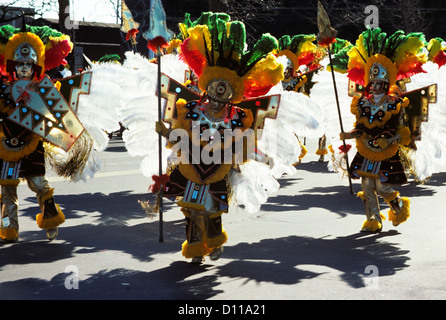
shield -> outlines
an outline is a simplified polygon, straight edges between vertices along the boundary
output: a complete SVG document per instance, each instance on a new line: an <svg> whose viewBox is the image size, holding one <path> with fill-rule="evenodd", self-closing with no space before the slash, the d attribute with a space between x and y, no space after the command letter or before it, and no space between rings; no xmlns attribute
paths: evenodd
<svg viewBox="0 0 446 320"><path fill-rule="evenodd" d="M84 72L84 73L61 79L57 79L60 84L60 92L67 102L69 102L69 106L75 114L78 114L78 103L80 94L88 94L90 91L90 86L91 82L92 74L91 72Z"/></svg>
<svg viewBox="0 0 446 320"><path fill-rule="evenodd" d="M83 132L84 128L74 113L65 99L55 86L49 77L45 76L39 82L23 79L15 81L12 85L12 96L16 103L16 108L11 114L8 119L24 127L43 138L47 141L61 148L67 152L77 139Z"/></svg>
<svg viewBox="0 0 446 320"><path fill-rule="evenodd" d="M411 91L403 93L403 97L407 97L409 100L409 106L405 107L406 115L405 120L412 134L412 139L411 148L415 148L415 144L413 142L421 139L421 132L420 128L422 122L428 121L429 105L431 103L436 103L437 93L437 84L427 86Z"/></svg>

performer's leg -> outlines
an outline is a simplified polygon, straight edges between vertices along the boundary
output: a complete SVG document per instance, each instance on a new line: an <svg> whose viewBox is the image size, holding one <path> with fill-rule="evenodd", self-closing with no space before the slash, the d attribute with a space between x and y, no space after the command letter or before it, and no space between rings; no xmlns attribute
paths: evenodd
<svg viewBox="0 0 446 320"><path fill-rule="evenodd" d="M318 149L316 150L316 154L319 155L320 155L319 162L323 162L324 160L324 155L328 153L326 147L326 138L325 133L320 139L319 137L318 145Z"/></svg>
<svg viewBox="0 0 446 320"><path fill-rule="evenodd" d="M54 240L57 235L58 230L57 227L65 221L65 217L63 213L60 209L58 205L54 202L53 193L54 189L51 188L45 176L36 176L32 177L28 177L26 178L29 188L36 193L36 196L42 213L40 213L36 216L36 220L39 227L47 230L47 236L49 240Z"/></svg>
<svg viewBox="0 0 446 320"><path fill-rule="evenodd" d="M361 184L363 192L361 197L364 201L367 220L364 223L361 231L370 232L377 232L381 231L382 227L382 221L383 217L380 212L379 204L378 199L376 192L376 179L368 178L363 176Z"/></svg>
<svg viewBox="0 0 446 320"><path fill-rule="evenodd" d="M18 216L18 204L17 189L17 185L1 185L1 217L2 219L0 225L0 238L4 241L10 242L14 242L18 240L19 227Z"/></svg>
<svg viewBox="0 0 446 320"><path fill-rule="evenodd" d="M227 241L227 235L222 226L221 213L210 214L206 212L198 211L191 209L181 209L186 218L186 240L183 244L182 249L182 254L187 258L193 258L194 262L200 262L204 261L204 256L211 254L210 255L211 260L216 260L220 258L223 251L222 245Z"/></svg>
<svg viewBox="0 0 446 320"><path fill-rule="evenodd" d="M194 263L200 263L204 261L204 257L212 251L207 246L203 241L205 227L204 224L204 215L196 211L191 209L187 209L183 208L182 211L185 216L186 238L182 246L182 253L185 258L192 258Z"/></svg>
<svg viewBox="0 0 446 320"><path fill-rule="evenodd" d="M223 252L223 245L227 240L227 235L223 228L222 223L222 219L221 217L222 213L214 213L216 214L208 215L206 222L206 226L205 243L212 251L210 255L211 260L218 260L221 256Z"/></svg>
<svg viewBox="0 0 446 320"><path fill-rule="evenodd" d="M388 212L389 220L392 221L393 225L396 226L405 221L409 218L410 214L410 200L406 197L401 197L398 191L396 191L389 185L382 184L379 180L377 183L377 191L379 194L389 204L390 208Z"/></svg>

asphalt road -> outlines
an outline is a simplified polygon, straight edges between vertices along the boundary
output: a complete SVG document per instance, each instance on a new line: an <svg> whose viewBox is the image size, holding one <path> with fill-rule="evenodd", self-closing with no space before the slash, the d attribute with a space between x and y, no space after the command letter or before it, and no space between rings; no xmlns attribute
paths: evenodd
<svg viewBox="0 0 446 320"><path fill-rule="evenodd" d="M215 262L208 260L202 266L192 265L180 255L181 245L184 240L183 218L177 207L165 200L164 227L164 241L159 243L159 222L157 218L148 218L137 200L155 200L147 191L149 183L138 171L140 159L128 157L121 140L114 138L102 156L103 168L94 179L79 183L66 182L49 171L48 177L55 190L55 199L66 215L66 222L61 226L58 238L52 242L46 240L44 231L39 230L35 222L35 216L38 212L36 198L23 182L19 187L20 209L20 242L0 245L0 299L46 300L51 299L195 300L200 301L234 300L258 302L269 300L403 300L446 299L446 218L443 202L446 197L446 171L433 175L428 184L420 185L413 183L398 188L401 194L410 198L412 206L410 219L396 228L385 220L382 233L371 235L358 232L365 218L362 201L350 194L347 180L327 170L327 163L317 163L316 142L307 143L308 153L299 166L297 175L280 179L281 188L256 214L248 215L232 209L223 218L224 227L229 236L222 258ZM359 191L359 182L353 181L354 192ZM382 212L387 212L387 205L383 204Z"/></svg>

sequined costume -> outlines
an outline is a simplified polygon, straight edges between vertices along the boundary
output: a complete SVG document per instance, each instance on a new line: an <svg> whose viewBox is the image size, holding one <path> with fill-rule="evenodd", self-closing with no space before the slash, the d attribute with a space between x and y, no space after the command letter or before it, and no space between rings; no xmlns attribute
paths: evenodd
<svg viewBox="0 0 446 320"><path fill-rule="evenodd" d="M205 256L210 255L212 261L220 257L227 235L223 228L221 216L228 211L230 192L228 177L231 170L246 162L249 147L243 146L243 133L253 127L253 111L234 106L245 99L263 95L282 79L283 67L277 62L271 52L277 45L277 40L266 34L257 42L255 55L251 52L245 52L244 25L237 21L230 21L226 14L205 13L194 23L188 21L180 26L185 39L180 47L180 53L189 67L198 76L198 86L203 94L198 100L187 101L180 98L176 103L176 116L172 123L169 134L165 133L165 137L170 137L169 143L173 144L172 133L187 131L187 142L178 153L180 160L170 173L163 196L174 199L186 218L186 239L182 247L182 254L194 262L202 262ZM217 34L228 34L226 39L218 39ZM215 52L209 46L213 42ZM179 147L177 142L171 147ZM250 60L242 58L252 56Z"/></svg>
<svg viewBox="0 0 446 320"><path fill-rule="evenodd" d="M45 177L45 152L42 138L29 129L42 121L39 114L29 110L26 104L29 97L27 91L19 98L14 99L12 92L14 81L21 79L31 80L34 84L43 77L44 71L61 64L64 57L71 51L72 45L67 37L47 27L33 27L33 32L21 32L10 26L2 26L2 34L11 35L0 53L3 57L4 64L0 69L5 76L1 76L0 101L0 153L1 214L2 218L1 223L0 236L3 241L17 241L19 234L17 186L20 182L20 178L26 179L28 186L36 195L41 212L35 217L39 228L45 229L49 240L53 240L57 235L57 227L65 221L65 216L58 206L54 201L53 190ZM37 33L48 32L52 34L46 46L35 32ZM45 54L50 55L44 50L52 50L53 56L57 50L59 55L57 61L45 60ZM19 114L23 116L23 124L19 124L11 117L14 110L20 110ZM26 70L30 72L25 76Z"/></svg>
<svg viewBox="0 0 446 320"><path fill-rule="evenodd" d="M403 95L401 88L397 86L397 81L423 71L421 67L426 61L426 57L423 52L423 40L421 34L412 34L406 35L401 30L388 37L379 29L369 29L361 34L354 47L350 48L348 52L348 75L349 79L364 88L363 92L357 94L353 99L351 105L351 113L355 116L356 120L353 131L346 133L341 133L341 139L355 138L357 152L349 168L349 174L354 179L361 179L362 191L357 194L364 201L366 218L361 230L367 232L381 232L385 216L380 213L378 194L391 206L388 212L389 219L395 227L408 219L410 215L410 199L400 196L399 192L393 189L391 185L400 185L407 182L401 159L400 146L408 146L412 141L412 134L407 124L407 117L405 109L409 104L409 99Z"/></svg>

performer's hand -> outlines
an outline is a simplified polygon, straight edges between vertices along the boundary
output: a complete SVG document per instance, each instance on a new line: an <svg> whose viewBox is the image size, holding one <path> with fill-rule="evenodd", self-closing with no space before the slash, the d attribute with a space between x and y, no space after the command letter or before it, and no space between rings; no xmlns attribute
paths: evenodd
<svg viewBox="0 0 446 320"><path fill-rule="evenodd" d="M387 148L389 144L388 145L387 139L383 138L378 138L380 139L377 139L378 146L382 149L383 149Z"/></svg>
<svg viewBox="0 0 446 320"><path fill-rule="evenodd" d="M341 132L339 136L340 138L340 140L344 140L351 139L353 138L351 133L349 132Z"/></svg>
<svg viewBox="0 0 446 320"><path fill-rule="evenodd" d="M162 121L157 121L155 124L155 129L157 133L161 133L162 136L167 137L168 137L168 130Z"/></svg>

